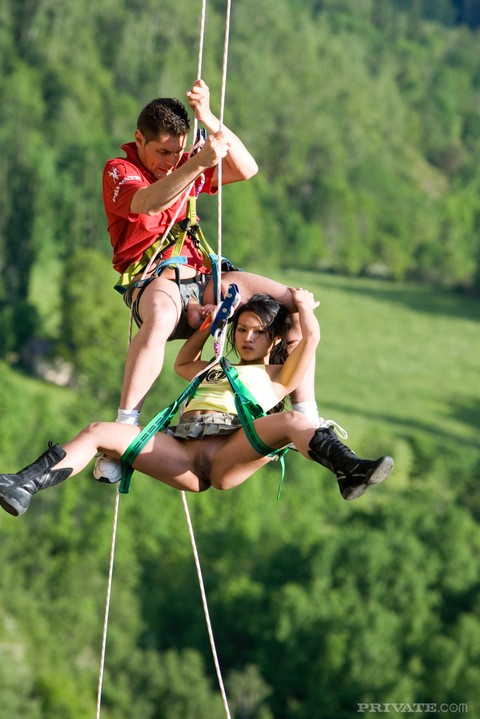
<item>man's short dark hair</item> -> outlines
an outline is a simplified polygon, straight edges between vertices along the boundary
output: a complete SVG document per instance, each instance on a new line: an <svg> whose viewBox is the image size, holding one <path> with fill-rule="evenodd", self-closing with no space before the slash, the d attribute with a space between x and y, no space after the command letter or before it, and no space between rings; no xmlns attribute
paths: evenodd
<svg viewBox="0 0 480 719"><path fill-rule="evenodd" d="M137 121L137 128L142 134L147 142L157 139L160 134L167 134L175 136L180 136L188 134L190 127L190 122L187 111L183 103L176 99L172 98L157 98L148 103L141 112Z"/></svg>

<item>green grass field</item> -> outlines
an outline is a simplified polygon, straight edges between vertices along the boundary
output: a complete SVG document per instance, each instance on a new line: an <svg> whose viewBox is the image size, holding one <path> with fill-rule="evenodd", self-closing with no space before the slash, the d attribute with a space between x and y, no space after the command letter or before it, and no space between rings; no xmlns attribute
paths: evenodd
<svg viewBox="0 0 480 719"><path fill-rule="evenodd" d="M337 421L348 430L353 447L356 438L371 434L391 434L399 438L410 437L417 432L426 435L434 442L444 443L453 439L471 446L477 444L480 420L480 301L453 292L434 290L414 285L371 279L346 278L323 273L292 269L271 274L285 283L310 288L321 303L317 313L321 325L322 337L317 356L316 393L321 415ZM171 369L180 342L168 344L165 368L158 386L153 389L142 414L144 422L161 408L158 403L170 402L182 385ZM68 403L69 392L17 375L18 383L25 382L25 391L30 399L36 385L40 396L46 396L62 410Z"/></svg>
<svg viewBox="0 0 480 719"><path fill-rule="evenodd" d="M479 446L478 431L480 424L480 301L453 292L434 290L416 285L364 278L347 278L324 273L292 270L270 274L285 283L311 289L321 304L317 312L323 336L317 353L316 396L321 415L336 421L349 432L347 444L359 454L365 456L393 455L395 462L395 482L388 483L393 491L405 489L418 469L413 467L412 438L431 455L438 449L466 450L470 452ZM157 387L153 389L142 413L144 422L175 397L181 386L170 369L166 369ZM289 456L287 462L289 477L297 471L303 476L309 470L298 457ZM181 343L175 342L167 347L166 367L170 367Z"/></svg>
<svg viewBox="0 0 480 719"><path fill-rule="evenodd" d="M441 443L455 439L470 445L477 443L480 424L480 301L453 292L434 290L416 285L369 279L341 277L329 274L292 269L270 274L285 283L310 289L321 304L317 312L321 327L322 337L317 356L316 384L318 405L322 415L336 420L348 430L351 438L387 427L391 433L400 437L408 437L420 432ZM180 344L176 342L168 346L166 367L171 364ZM154 409L153 400L146 405L146 417Z"/></svg>
<svg viewBox="0 0 480 719"><path fill-rule="evenodd" d="M288 673L297 653L304 667L305 644L331 647L333 683L337 656L351 668L358 659L360 668L352 706L364 696L389 701L459 697L475 714L478 656L477 592L480 501L475 476L467 475L475 449L480 418L479 343L479 300L417 286L369 279L352 279L314 272L290 270L275 275L288 284L310 288L321 303L317 313L323 330L317 365L317 398L322 415L334 419L349 431L348 444L360 454L391 453L396 463L391 479L357 502L343 502L331 473L291 451L280 503L275 500L281 472L275 462L259 471L256 477L230 492L207 492L187 497L203 566L207 568L207 591L217 610L214 618L222 652L233 655L239 650L232 637L244 637L246 624L263 656L274 636L286 652L273 660ZM48 647L46 625L52 644L58 647L57 637L77 611L79 626L94 626L88 607L101 602L111 533L112 488L92 481L91 466L84 471L85 482L66 482L57 493L42 492L25 523L2 517L4 564L18 579L18 605L43 618L29 642ZM172 623L185 613L195 616L196 593L181 589L190 585L191 549L178 492L142 479L137 472L129 496L122 499L115 567L114 606L127 608L113 611L112 627L128 615L121 641L137 641L134 627L153 621L152 634L157 630L150 600L165 591L165 606L174 606ZM88 397L28 378L0 363L0 453L4 471L13 471L19 461L44 448L45 435L64 443L69 433L91 419ZM170 402L183 386L171 369L179 341L168 345L164 372L150 394L141 416L144 423ZM418 434L427 450L442 448L439 462L422 473L421 453L411 449L409 440ZM459 448L469 450L459 485L455 463L438 472L447 451ZM203 626L199 609L198 628L185 630L178 643L194 641ZM66 657L74 656L81 642L72 632L65 645ZM265 607L278 607L271 627L264 620ZM72 585L91 599L71 603ZM384 688L382 657L392 658ZM115 407L102 407L103 419L114 415ZM89 653L96 638L87 633L85 644ZM236 634L231 635L227 617L235 617ZM453 688L457 674L463 682L456 695ZM28 545L32 525L39 540ZM415 686L431 690L416 697ZM145 586L135 578L145 572ZM32 560L43 572L32 571ZM315 691L312 681L304 692ZM258 640L267 625L266 639ZM29 545L28 554L17 549Z"/></svg>
<svg viewBox="0 0 480 719"><path fill-rule="evenodd" d="M426 433L439 440L455 438L468 443L478 442L478 429L480 425L480 307L479 301L450 292L437 291L416 286L369 279L353 279L324 274L291 270L282 275L284 281L310 288L321 303L318 313L322 331L317 364L317 397L322 413L333 417L350 430L365 430L365 424L387 423L397 435L410 436L415 432Z"/></svg>

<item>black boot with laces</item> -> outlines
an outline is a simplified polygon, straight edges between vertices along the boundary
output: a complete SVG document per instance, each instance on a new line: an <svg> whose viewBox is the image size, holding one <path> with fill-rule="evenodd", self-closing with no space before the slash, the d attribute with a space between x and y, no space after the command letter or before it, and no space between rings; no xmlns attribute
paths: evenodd
<svg viewBox="0 0 480 719"><path fill-rule="evenodd" d="M340 441L331 427L322 427L317 429L309 445L309 454L311 458L334 473L337 478L341 495L344 499L349 500L358 498L371 486L386 480L393 468L393 459L387 455L376 460L368 460L359 458L356 454Z"/></svg>
<svg viewBox="0 0 480 719"><path fill-rule="evenodd" d="M65 480L72 472L72 468L63 468L56 470L51 469L67 455L59 443L54 445L49 441L49 448L34 462L15 474L0 474L0 504L4 510L14 516L22 515L28 510L33 495L40 490L57 484Z"/></svg>

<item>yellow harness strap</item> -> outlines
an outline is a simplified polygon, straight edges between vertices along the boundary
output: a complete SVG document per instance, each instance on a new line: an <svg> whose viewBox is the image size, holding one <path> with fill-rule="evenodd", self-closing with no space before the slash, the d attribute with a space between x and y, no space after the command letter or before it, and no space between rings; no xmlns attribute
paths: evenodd
<svg viewBox="0 0 480 719"><path fill-rule="evenodd" d="M196 199L194 196L190 196L187 201L186 217L182 222L182 226L184 229L180 232L176 238L175 244L171 255L172 257L180 255L187 232L192 228L196 227L197 223L196 206Z"/></svg>
<svg viewBox="0 0 480 719"><path fill-rule="evenodd" d="M190 196L187 201L187 209L185 219L174 224L167 236L158 239L149 247L144 252L141 258L129 265L127 269L120 276L115 286L120 292L125 291L128 286L132 283L134 277L144 269L155 254L161 259L161 253L168 247L174 245L172 252L171 257L178 257L181 253L185 238L189 232L199 240L199 248L203 256L205 266L211 269L211 261L209 255L214 253L207 243L200 227L197 223L196 206L196 197Z"/></svg>
<svg viewBox="0 0 480 719"><path fill-rule="evenodd" d="M192 196L188 198L187 205L186 217L181 224L185 224L185 231L177 237L171 256L172 257L179 256L182 249L184 240L186 235L190 234L197 243L198 248L202 254L205 267L211 270L212 268L211 257L214 253L212 249L207 242L204 236L200 226L197 222L196 201L196 197Z"/></svg>

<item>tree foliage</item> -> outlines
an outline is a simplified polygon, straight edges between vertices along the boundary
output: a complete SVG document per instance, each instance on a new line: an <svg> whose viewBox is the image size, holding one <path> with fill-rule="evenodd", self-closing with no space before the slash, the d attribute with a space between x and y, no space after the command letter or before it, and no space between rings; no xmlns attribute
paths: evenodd
<svg viewBox="0 0 480 719"><path fill-rule="evenodd" d="M322 268L353 276L370 274L450 288L479 290L480 126L477 5L464 0L267 0L233 3L225 119L254 153L261 170L255 180L225 189L223 226L225 255L252 272L264 265ZM223 672L235 719L346 719L357 712L357 702L466 702L472 715L478 710L480 616L478 570L480 506L478 448L445 431L429 442L423 416L415 428L399 422L391 436L397 479L362 504L342 503L330 474L293 455L281 502L275 502L278 469L271 466L236 491L189 497ZM119 395L128 331L128 313L116 292L100 195L102 166L132 134L139 108L155 95L182 95L196 74L198 2L5 0L0 7L0 166L0 265L4 279L0 292L0 453L3 471L14 471L43 450L48 439L62 440L94 417L110 419ZM95 483L87 473L37 497L26 518L0 517L0 677L3 719L85 719L94 715L115 488ZM223 717L186 526L177 492L136 474L133 490L121 506L102 704L104 719L214 719ZM225 4L214 0L208 6L203 74L218 104ZM38 339L73 368L73 390L41 385L10 367L30 371ZM387 408L363 446L373 453L390 440ZM167 370L152 393L152 406L173 397L181 384ZM200 210L207 235L215 246L216 201L202 197ZM413 330L403 372L420 384L423 376L413 361L418 339ZM475 423L479 409L471 398L456 398L450 409ZM365 317L349 314L350 333L364 343ZM351 366L350 375L376 392L376 383ZM452 354L451 366L468 371L473 360ZM456 319L453 294L445 294L445 313ZM326 322L329 343L348 341ZM432 309L430 345L438 337ZM383 361L368 354L375 373ZM472 308L468 333L477 329ZM434 426L442 422L433 401Z"/></svg>
<svg viewBox="0 0 480 719"><path fill-rule="evenodd" d="M326 268L349 274L378 274L399 279L410 278L442 286L478 289L479 163L480 148L478 18L472 2L323 2L265 1L246 0L232 7L225 118L247 143L260 164L260 174L245 188L230 188L226 195L224 227L228 255L255 270L260 245L272 263ZM197 71L199 6L191 0L135 5L107 0L97 3L5 0L0 17L1 94L0 131L2 184L0 210L0 261L5 277L0 299L3 357L17 358L33 327L54 339L63 327L62 277L73 249L95 249L110 257L99 186L102 164L132 137L138 109L154 95L182 95ZM218 108L225 7L213 1L207 11L203 72ZM201 211L212 242L216 232L215 203L204 199Z"/></svg>

